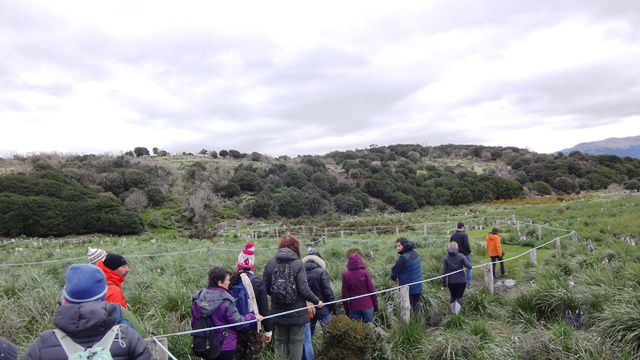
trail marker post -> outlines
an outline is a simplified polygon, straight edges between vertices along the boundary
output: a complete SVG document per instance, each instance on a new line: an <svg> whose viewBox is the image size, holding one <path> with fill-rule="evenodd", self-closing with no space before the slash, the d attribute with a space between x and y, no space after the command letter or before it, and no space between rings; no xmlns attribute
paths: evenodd
<svg viewBox="0 0 640 360"><path fill-rule="evenodd" d="M491 295L494 293L494 283L492 265L490 262L489 264L485 264L484 269L484 279L485 283Z"/></svg>
<svg viewBox="0 0 640 360"><path fill-rule="evenodd" d="M537 266L537 252L535 248L530 252L530 260L532 264Z"/></svg>
<svg viewBox="0 0 640 360"><path fill-rule="evenodd" d="M401 286L400 291L401 318L405 323L409 323L410 319L410 311L411 311L409 291L409 285L407 285Z"/></svg>

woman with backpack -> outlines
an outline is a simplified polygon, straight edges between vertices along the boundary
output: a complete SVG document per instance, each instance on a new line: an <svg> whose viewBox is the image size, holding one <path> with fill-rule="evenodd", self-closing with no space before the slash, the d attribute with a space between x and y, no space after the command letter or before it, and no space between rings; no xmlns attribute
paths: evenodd
<svg viewBox="0 0 640 360"><path fill-rule="evenodd" d="M269 260L265 266L263 276L267 292L271 297L271 314L276 314L297 309L302 310L272 318L271 323L274 328L274 343L276 352L291 360L301 360L303 351L304 331L305 324L309 323L309 316L306 307L306 300L322 308L323 302L310 290L307 280L305 269L300 259L299 242L293 235L287 234L281 240L276 255Z"/></svg>
<svg viewBox="0 0 640 360"><path fill-rule="evenodd" d="M255 245L251 243L247 243L239 255L237 261L236 266L238 270L231 278L231 282L232 286L230 291L236 300L236 307L242 316L250 312L264 316L269 314L267 291L263 280L254 274L255 251L256 251ZM251 360L260 359L263 343L267 343L271 341L272 333L270 321L266 319L261 322L257 322L255 326L250 326L247 330L237 332L237 337L236 360Z"/></svg>
<svg viewBox="0 0 640 360"><path fill-rule="evenodd" d="M454 240L449 243L447 255L443 256L443 265L442 276L454 272L456 273L442 277L442 289L448 287L450 292L450 305L452 313L458 314L461 309L463 295L467 285L465 273L463 269L465 268L470 270L472 266L468 259L458 251L458 245Z"/></svg>
<svg viewBox="0 0 640 360"><path fill-rule="evenodd" d="M342 274L342 297L343 299L375 292L375 288L371 276L367 270L363 261L359 254L354 252L348 255L348 259L346 267L347 271ZM372 322L373 312L378 310L377 296L374 293L373 295L358 298L353 300L343 301L343 306L347 315L354 320L360 320L366 323Z"/></svg>
<svg viewBox="0 0 640 360"><path fill-rule="evenodd" d="M228 291L230 287L230 271L222 267L213 267L208 273L208 287L197 292L193 298L191 307L192 315L192 329L202 329L215 326L219 326L252 320L263 321L263 316L250 313L241 316L236 307L234 298ZM193 334L193 351L195 355L210 360L234 360L236 350L236 331L247 328L256 324L250 323L222 329Z"/></svg>

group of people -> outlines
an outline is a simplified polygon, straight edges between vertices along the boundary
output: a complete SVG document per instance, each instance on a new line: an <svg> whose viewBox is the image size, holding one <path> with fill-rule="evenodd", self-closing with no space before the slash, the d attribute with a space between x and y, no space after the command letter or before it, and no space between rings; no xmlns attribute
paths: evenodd
<svg viewBox="0 0 640 360"><path fill-rule="evenodd" d="M193 353L208 359L259 359L263 346L273 340L275 351L290 360L314 359L312 340L318 321L324 329L338 309L330 283L326 261L316 249L310 247L305 256L301 257L299 240L293 235L287 234L281 239L275 255L266 263L261 277L254 273L256 246L248 242L238 256L234 273L222 266L215 266L209 270L207 287L196 292L192 299L192 329L201 329L225 326L214 331L200 331L193 334ZM123 256L90 247L88 252L89 264L75 264L67 269L61 300L54 319L55 330L44 331L28 348L25 359L66 359L77 353L98 354L107 350L114 359L152 359L145 343L125 315L127 305L121 286L129 271L128 263ZM360 253L355 251L347 254L346 270L342 274L342 304L345 312L351 319L368 323L373 322L373 313L379 309L375 285ZM472 253L463 223L458 223L456 231L450 238L447 255L443 258L442 285L449 288L451 311L456 314L460 312L464 290L471 285ZM399 256L391 270L389 279L398 285L408 285L411 310L415 313L419 312L423 283L420 255L415 251L413 242L401 236L395 241L395 248ZM500 262L502 276L504 272L503 254L498 230L494 228L486 238L488 253L492 260L495 274L495 263Z"/></svg>
<svg viewBox="0 0 640 360"><path fill-rule="evenodd" d="M259 358L263 343L273 340L275 351L290 360L310 360L314 358L312 339L318 323L325 329L337 309L334 294L330 284L326 261L316 249L310 247L305 256L301 256L300 243L294 235L287 234L281 240L275 255L266 262L261 278L254 274L255 246L249 242L239 255L236 266L239 274L247 274L251 281L231 281L227 284L218 276L213 280L210 272L209 287L198 292L194 298L192 309L194 328L202 315L209 313L200 306L203 291L219 291L231 289L230 294L249 294L248 299L255 299L257 311L244 311L243 295L236 297L235 304L230 295L217 312L231 314L227 316L218 316L214 310L212 326L221 326L253 320L258 321L218 330L216 336L221 346L214 359L252 359ZM342 274L342 299L349 299L341 302L347 315L352 319L368 323L373 322L373 313L378 307L375 285L361 255L357 251L347 255L346 271ZM409 284L413 310L417 311L422 290L420 256L415 252L413 243L405 238L399 238L395 244L400 257L392 269L390 279L401 285ZM224 268L216 267L211 271L229 274ZM243 286L244 290L233 290L237 286ZM264 330L263 336L259 336L261 326ZM239 277L232 274L231 279ZM209 306L212 301L205 301ZM269 298L271 306L267 306ZM271 318L264 317L272 314Z"/></svg>

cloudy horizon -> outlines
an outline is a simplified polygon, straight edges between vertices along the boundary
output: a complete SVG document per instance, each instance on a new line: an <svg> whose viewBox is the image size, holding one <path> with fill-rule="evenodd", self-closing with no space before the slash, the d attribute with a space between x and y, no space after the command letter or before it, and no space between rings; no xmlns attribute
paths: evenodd
<svg viewBox="0 0 640 360"><path fill-rule="evenodd" d="M289 1L247 3L126 1L97 2L73 0L62 3L0 0L0 156L40 152L85 153L121 153L137 146L156 147L172 152L231 149L273 155L317 154L384 144L411 143L433 146L448 143L520 147L547 154L588 141L640 135L640 2L613 1L507 2L487 0L408 2L332 2L312 3Z"/></svg>

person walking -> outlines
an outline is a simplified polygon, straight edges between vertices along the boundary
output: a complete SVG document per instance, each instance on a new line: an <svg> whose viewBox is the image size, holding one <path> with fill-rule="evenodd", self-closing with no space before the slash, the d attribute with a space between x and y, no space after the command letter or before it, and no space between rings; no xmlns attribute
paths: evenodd
<svg viewBox="0 0 640 360"><path fill-rule="evenodd" d="M334 301L334 294L331 288L328 273L326 269L326 263L319 252L314 247L309 247L306 256L302 258L306 273L309 286L312 292L321 300L325 303ZM305 328L305 332L303 360L313 360L314 356L312 344L312 340L317 322L320 322L321 326L325 331L333 314L336 310L336 304L322 307L316 310L313 316L310 320L309 328Z"/></svg>
<svg viewBox="0 0 640 360"><path fill-rule="evenodd" d="M107 283L103 272L96 266L89 264L75 264L68 268L65 277L65 284L63 292L63 304L57 308L54 319L55 330L47 330L34 340L27 350L24 360L65 360L78 352L84 352L89 356L95 356L99 358L105 358L104 350L108 351L114 360L152 360L152 355L140 335L130 326L117 324L117 317L120 311L118 305L104 301L107 293Z"/></svg>
<svg viewBox="0 0 640 360"><path fill-rule="evenodd" d="M463 222L458 222L456 228L455 232L450 236L450 242L453 241L457 243L459 253L463 255L472 264L472 254L467 233L465 231L465 226ZM467 288L471 286L472 275L472 271L470 269L466 274L466 282Z"/></svg>
<svg viewBox="0 0 640 360"><path fill-rule="evenodd" d="M248 293L248 311L264 316L269 315L268 298L266 288L263 280L254 274L254 269L256 246L248 242L238 256L236 265L238 272L237 276L232 276L232 295L234 289L238 286L242 286L242 289ZM272 335L270 320L266 319L245 330L237 332L237 337L236 360L247 360L260 359L263 344L271 341ZM261 330L265 330L263 334Z"/></svg>
<svg viewBox="0 0 640 360"><path fill-rule="evenodd" d="M113 253L107 253L103 261L97 261L96 266L100 268L104 273L106 277L108 286L106 301L109 302L119 304L123 309L127 309L127 304L122 291L121 286L129 272L129 267L127 261L123 256Z"/></svg>
<svg viewBox="0 0 640 360"><path fill-rule="evenodd" d="M448 288L450 292L450 306L452 313L457 314L460 312L462 304L462 297L467 286L466 283L466 279L463 268L466 268L469 272L472 266L466 257L459 253L457 243L453 241L449 243L447 254L443 258L443 263L442 276L454 272L456 273L442 277L442 288Z"/></svg>
<svg viewBox="0 0 640 360"><path fill-rule="evenodd" d="M497 228L493 228L491 232L486 236L486 242L488 255L490 256L492 264L493 276L495 280L497 278L496 273L496 261L500 261L500 271L501 277L505 277L505 268L503 258L504 253L502 249L500 236L499 235L499 231Z"/></svg>
<svg viewBox="0 0 640 360"><path fill-rule="evenodd" d="M348 260L346 265L347 271L343 272L342 277L342 299L345 299L375 292L375 287L370 274L366 268L364 262L359 254L354 252L348 255ZM376 294L371 295L344 301L342 303L346 313L352 320L358 320L367 323L371 323L373 319L373 312L378 310L378 303Z"/></svg>
<svg viewBox="0 0 640 360"><path fill-rule="evenodd" d="M244 315L240 315L236 307L234 298L228 291L230 287L230 271L222 267L216 266L209 271L208 278L208 287L200 290L193 296L191 309L192 313L192 328L196 327L199 321L203 317L208 317L213 326L219 326L253 320L263 321L263 316L250 313ZM217 330L215 332L215 336L220 345L220 353L213 359L222 360L235 360L237 341L236 331L247 328L255 325L249 323Z"/></svg>
<svg viewBox="0 0 640 360"><path fill-rule="evenodd" d="M422 278L421 263L421 258L414 249L414 243L403 237L396 239L395 247L397 252L400 256L394 265L391 270L391 280L400 285L413 284L409 286L409 298L411 308L414 314L417 314L420 307L420 300L423 286L421 282Z"/></svg>
<svg viewBox="0 0 640 360"><path fill-rule="evenodd" d="M324 303L310 290L303 263L300 259L299 242L294 235L288 234L281 239L276 255L269 260L265 266L263 276L267 292L271 297L271 315L297 309L301 310L272 318L271 321L274 328L274 343L276 352L290 360L301 360L303 351L304 331L305 324L309 323L308 309L304 309L307 301L321 308Z"/></svg>

